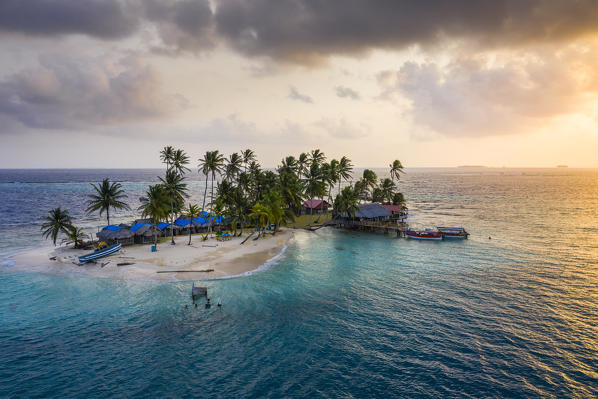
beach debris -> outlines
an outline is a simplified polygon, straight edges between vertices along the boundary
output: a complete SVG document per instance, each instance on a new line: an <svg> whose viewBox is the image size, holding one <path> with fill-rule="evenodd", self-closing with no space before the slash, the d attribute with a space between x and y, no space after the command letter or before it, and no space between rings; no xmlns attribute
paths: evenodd
<svg viewBox="0 0 598 399"><path fill-rule="evenodd" d="M219 298L217 304L218 307L221 307L222 306L222 302L221 298Z"/></svg>
<svg viewBox="0 0 598 399"><path fill-rule="evenodd" d="M124 266L136 264L133 262L120 262L122 263L117 263L117 266Z"/></svg>
<svg viewBox="0 0 598 399"><path fill-rule="evenodd" d="M335 246L335 249L343 251L341 250L345 250L345 248L340 246Z"/></svg>
<svg viewBox="0 0 598 399"><path fill-rule="evenodd" d="M57 257L55 256L51 257L48 259L53 261L57 259Z"/></svg>
<svg viewBox="0 0 598 399"><path fill-rule="evenodd" d="M217 245L202 245L202 247L216 247L219 245L215 244Z"/></svg>
<svg viewBox="0 0 598 399"><path fill-rule="evenodd" d="M109 261L107 262L101 263L101 268L102 268L111 262Z"/></svg>

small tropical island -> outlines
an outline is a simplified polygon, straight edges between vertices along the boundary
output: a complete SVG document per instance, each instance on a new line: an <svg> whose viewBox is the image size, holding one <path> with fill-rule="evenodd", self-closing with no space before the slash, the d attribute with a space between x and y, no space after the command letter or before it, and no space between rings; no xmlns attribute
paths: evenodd
<svg viewBox="0 0 598 399"><path fill-rule="evenodd" d="M373 170L365 169L359 178L353 182L353 164L347 156L330 160L318 149L296 156L285 156L275 170L266 170L260 165L254 152L249 149L225 156L217 150L207 152L198 161L197 171L205 180L201 204L190 198L187 180L192 172L190 168L191 158L182 150L168 146L159 152L165 169L157 184L151 185L139 199L138 218L127 223L111 224L111 211L131 211L127 195L121 184L106 178L100 183L92 184L87 199L87 213L105 217L106 223L94 236L77 225L67 209L60 207L50 210L41 227L42 236L53 243L53 249L41 248L13 256L16 268L56 272L81 273L103 277L167 281L224 278L251 273L279 256L296 231L311 231L328 226L391 229L403 223L406 215L405 198L397 187L404 167L398 159L389 164L390 178L379 178Z"/></svg>

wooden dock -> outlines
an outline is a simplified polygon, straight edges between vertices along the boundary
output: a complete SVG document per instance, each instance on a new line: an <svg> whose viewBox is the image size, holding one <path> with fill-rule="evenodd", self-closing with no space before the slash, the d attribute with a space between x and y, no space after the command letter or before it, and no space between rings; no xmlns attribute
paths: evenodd
<svg viewBox="0 0 598 399"><path fill-rule="evenodd" d="M201 296L207 296L207 287L203 287L195 286L195 283L193 283L192 288L192 298L194 301L196 297Z"/></svg>
<svg viewBox="0 0 598 399"><path fill-rule="evenodd" d="M395 233L397 237L404 237L408 226L406 222L398 220L379 221L367 220L349 220L344 222L338 226L346 228L350 228L362 231L382 231L384 234Z"/></svg>

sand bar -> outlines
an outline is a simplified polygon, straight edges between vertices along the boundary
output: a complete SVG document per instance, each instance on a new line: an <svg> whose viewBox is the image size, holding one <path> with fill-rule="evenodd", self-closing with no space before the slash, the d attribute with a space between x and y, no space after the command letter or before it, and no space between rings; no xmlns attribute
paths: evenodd
<svg viewBox="0 0 598 399"><path fill-rule="evenodd" d="M233 238L228 241L217 241L214 237L202 243L200 235L193 236L192 245L188 246L188 236L175 236L176 245L171 245L169 241L158 244L158 252L151 252L149 244L126 246L117 254L100 259L94 264L76 265L77 257L91 252L87 250L77 250L65 247L53 248L39 248L11 256L14 263L13 269L57 273L80 273L100 277L130 280L146 280L167 281L224 278L241 275L254 271L282 253L293 234L292 230L284 229L273 236L269 234L265 237L254 241L253 237L241 245L246 236ZM157 273L157 271L186 271L179 273ZM193 270L208 270L213 269L209 272L189 272ZM117 263L133 263L125 266L117 266Z"/></svg>

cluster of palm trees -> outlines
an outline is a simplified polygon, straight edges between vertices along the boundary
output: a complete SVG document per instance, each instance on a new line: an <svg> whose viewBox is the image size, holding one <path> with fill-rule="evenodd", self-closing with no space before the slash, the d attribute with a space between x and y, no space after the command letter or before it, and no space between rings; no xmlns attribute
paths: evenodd
<svg viewBox="0 0 598 399"><path fill-rule="evenodd" d="M318 199L333 204L333 216L353 215L360 202L369 201L397 204L404 204L404 197L397 189L397 183L403 170L402 162L395 160L390 166L390 178L379 179L374 171L365 168L360 179L352 183L353 164L347 156L327 162L325 154L318 149L298 155L285 157L275 171L263 169L257 160L255 153L249 149L231 154L228 158L217 150L209 151L199 160L198 172L206 177L202 206L191 203L185 204L185 200L189 198L188 187L185 180L191 158L182 150L167 146L160 151L160 158L166 167L164 177L160 176L158 184L150 185L140 200L139 210L142 216L151 219L154 225L166 220L170 222L171 243L174 244L173 223L178 216L185 215L191 220L204 211L227 218L235 236L240 225L240 236L245 225L251 224L255 226L260 238L267 226L273 226L272 234L276 233L280 225L293 220L300 211L303 201ZM100 184L92 184L94 192L89 197L87 213L106 213L107 224L110 224L110 210L130 210L121 184L104 179ZM76 244L84 240L83 232L73 226L67 211L57 208L52 210L42 228L45 237L52 237L55 245L58 234L63 233ZM311 206L308 227L313 221L313 206ZM189 245L191 242L191 229L189 229ZM157 245L157 231L154 240Z"/></svg>
<svg viewBox="0 0 598 399"><path fill-rule="evenodd" d="M90 237L81 228L74 226L71 216L69 214L68 210L64 210L60 207L52 209L46 217L45 217L41 227L43 238L51 238L55 246L58 238L61 233L65 236L62 241L68 244L74 244L74 248L79 248L86 238Z"/></svg>

